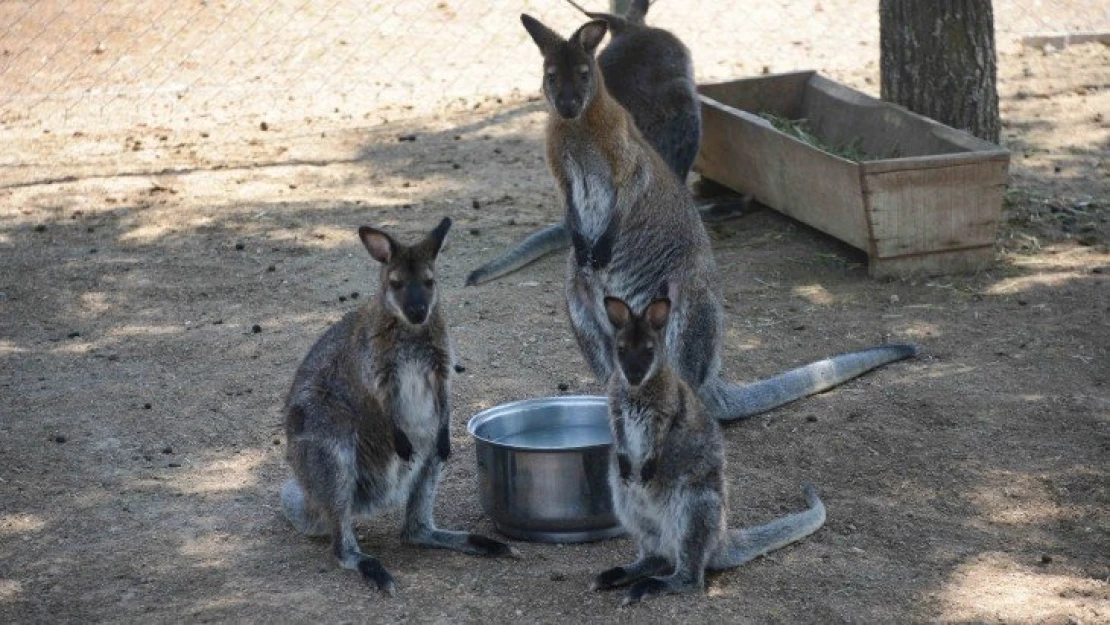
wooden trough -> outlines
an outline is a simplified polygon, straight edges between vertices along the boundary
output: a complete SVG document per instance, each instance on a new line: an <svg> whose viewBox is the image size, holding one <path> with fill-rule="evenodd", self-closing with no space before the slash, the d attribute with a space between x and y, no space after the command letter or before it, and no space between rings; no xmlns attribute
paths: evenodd
<svg viewBox="0 0 1110 625"><path fill-rule="evenodd" d="M871 277L950 273L977 269L993 260L995 237L1007 180L1009 152L1000 147L852 89L808 71L700 85L703 116L703 135L695 169L705 178L752 195L760 202L867 252ZM857 162L831 154L780 131L758 113L794 120L806 118L813 134L828 146L855 142L868 155L896 155Z"/></svg>

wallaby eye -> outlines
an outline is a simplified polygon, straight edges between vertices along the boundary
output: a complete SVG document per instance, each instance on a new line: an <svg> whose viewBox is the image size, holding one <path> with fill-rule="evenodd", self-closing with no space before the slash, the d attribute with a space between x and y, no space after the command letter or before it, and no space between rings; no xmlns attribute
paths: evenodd
<svg viewBox="0 0 1110 625"><path fill-rule="evenodd" d="M389 279L389 285L392 289L397 290L402 289L404 285L403 281L395 279Z"/></svg>
<svg viewBox="0 0 1110 625"><path fill-rule="evenodd" d="M424 288L432 288L435 284L435 280L431 278L428 278L423 281Z"/></svg>

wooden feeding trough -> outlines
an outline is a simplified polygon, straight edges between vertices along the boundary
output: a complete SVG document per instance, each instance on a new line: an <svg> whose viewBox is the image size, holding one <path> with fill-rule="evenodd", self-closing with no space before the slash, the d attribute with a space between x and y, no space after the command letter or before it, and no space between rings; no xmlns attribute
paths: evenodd
<svg viewBox="0 0 1110 625"><path fill-rule="evenodd" d="M993 247L1007 180L1009 151L808 71L702 85L703 136L695 168L703 177L754 196L758 201L865 251L869 257L869 273L874 277L943 273L972 270L993 260ZM772 120L805 120L810 133L826 146L850 145L875 159L854 160L831 153L775 128Z"/></svg>

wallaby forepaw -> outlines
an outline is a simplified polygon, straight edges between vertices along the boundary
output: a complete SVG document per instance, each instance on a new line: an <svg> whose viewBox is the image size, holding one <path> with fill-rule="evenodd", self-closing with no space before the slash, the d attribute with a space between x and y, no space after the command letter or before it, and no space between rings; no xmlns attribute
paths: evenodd
<svg viewBox="0 0 1110 625"><path fill-rule="evenodd" d="M400 428L394 427L394 447L397 454L403 461L407 462L412 458L414 450L410 440Z"/></svg>
<svg viewBox="0 0 1110 625"><path fill-rule="evenodd" d="M466 281L465 286L476 286L480 284L484 277L484 272L479 270L475 270L468 274Z"/></svg>
<svg viewBox="0 0 1110 625"><path fill-rule="evenodd" d="M631 587L622 602L623 607L640 601L651 596L662 594L666 591L667 585L665 582L657 578L647 578L638 582Z"/></svg>
<svg viewBox="0 0 1110 625"><path fill-rule="evenodd" d="M519 553L509 544L476 534L469 534L467 538L468 545L472 547L475 553L479 555L494 557L519 557Z"/></svg>
<svg viewBox="0 0 1110 625"><path fill-rule="evenodd" d="M597 575L590 585L590 590L595 591L608 590L619 587L626 579L627 573L624 567L619 566L607 570Z"/></svg>
<svg viewBox="0 0 1110 625"><path fill-rule="evenodd" d="M392 577L376 558L365 558L358 563L358 570L367 582L375 584L379 590L390 596L395 596L395 583Z"/></svg>

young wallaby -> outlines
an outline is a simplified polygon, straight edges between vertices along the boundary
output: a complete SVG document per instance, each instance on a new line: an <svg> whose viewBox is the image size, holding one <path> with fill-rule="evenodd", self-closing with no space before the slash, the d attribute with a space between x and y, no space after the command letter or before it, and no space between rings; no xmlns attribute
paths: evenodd
<svg viewBox="0 0 1110 625"><path fill-rule="evenodd" d="M820 361L745 387L720 379L720 349L724 334L718 275L705 227L698 218L691 194L644 138L626 110L609 95L593 54L608 28L605 20L590 21L566 40L527 14L521 20L544 56L544 90L549 110L546 132L547 162L565 201L565 219L575 251L569 255L565 293L571 325L586 360L601 381L610 379L613 332L605 318L604 295L613 295L640 309L653 299L665 295L673 301L665 343L674 367L718 420L740 419L829 388L879 366L917 353L912 345L888 345Z"/></svg>
<svg viewBox="0 0 1110 625"><path fill-rule="evenodd" d="M658 152L672 172L684 183L697 155L701 132L701 110L696 89L690 52L680 40L667 30L647 26L645 17L650 6L648 0L633 0L624 16L587 12L572 1L571 4L591 18L603 20L608 24L611 35L610 42L598 56L598 65L609 93L628 111L647 142ZM542 229L469 274L467 285L478 285L511 273L551 252L567 248L572 243L565 223L560 222ZM720 205L702 210L702 218L719 219L727 213Z"/></svg>
<svg viewBox="0 0 1110 625"><path fill-rule="evenodd" d="M653 300L640 315L634 314L622 299L605 298L606 313L616 332L613 357L617 367L609 382L610 424L614 441L609 476L615 514L637 542L639 554L636 562L604 571L591 584L593 591L631 585L623 604L633 603L655 594L691 592L704 589L706 571L732 568L810 535L824 524L826 511L812 486L804 487L808 509L757 527L730 531L727 522L729 510L723 437L717 422L707 414L697 396L668 363L664 334L667 330L671 304L667 298Z"/></svg>
<svg viewBox="0 0 1110 625"><path fill-rule="evenodd" d="M298 530L307 535L331 535L333 552L341 567L359 571L366 580L392 595L395 581L377 559L361 551L354 530L355 518L371 516L403 502L407 505L401 539L417 546L446 548L481 555L507 555L511 550L506 544L475 534L437 529L431 516L440 469L450 454L450 378L454 361L447 329L438 301L434 264L452 221L446 218L417 245L404 246L381 230L362 226L358 233L369 254L381 264L378 296L330 327L310 350L298 369L285 406L288 460L295 476L282 486L281 498L286 516Z"/></svg>

